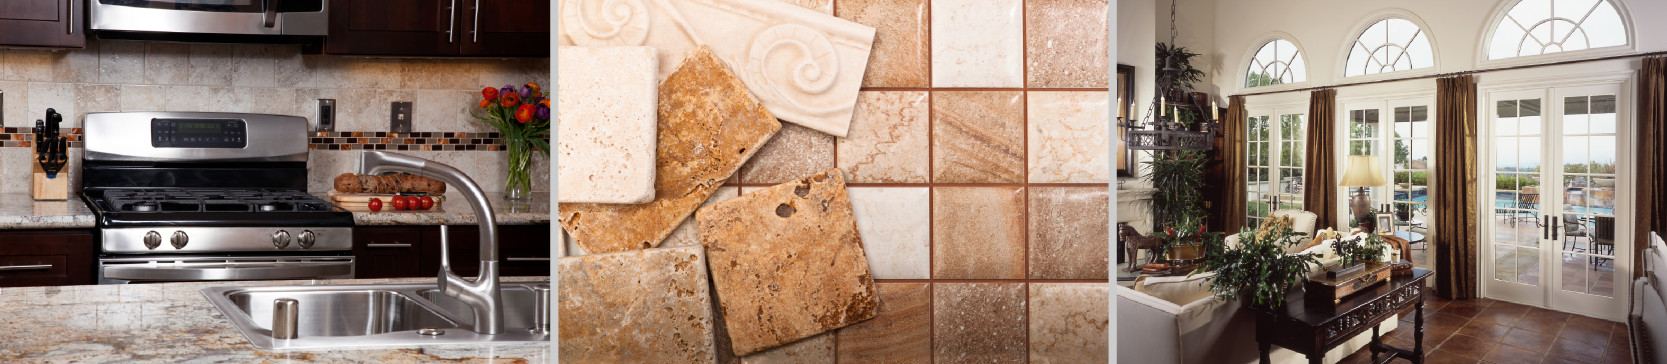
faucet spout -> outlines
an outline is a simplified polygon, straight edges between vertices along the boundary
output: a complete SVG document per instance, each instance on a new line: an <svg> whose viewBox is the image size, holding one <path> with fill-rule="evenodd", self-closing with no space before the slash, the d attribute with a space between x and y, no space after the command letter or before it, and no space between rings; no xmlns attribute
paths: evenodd
<svg viewBox="0 0 1667 364"><path fill-rule="evenodd" d="M368 151L361 154L362 169L368 174L379 174L395 172L413 173L437 179L457 187L476 216L480 231L479 276L471 281L454 273L450 267L448 228L441 225L441 255L438 288L442 294L456 299L472 308L474 312L475 323L474 332L481 334L495 335L504 333L504 315L499 278L498 242L495 215L483 192L475 182L456 168L436 162L401 154L377 151Z"/></svg>

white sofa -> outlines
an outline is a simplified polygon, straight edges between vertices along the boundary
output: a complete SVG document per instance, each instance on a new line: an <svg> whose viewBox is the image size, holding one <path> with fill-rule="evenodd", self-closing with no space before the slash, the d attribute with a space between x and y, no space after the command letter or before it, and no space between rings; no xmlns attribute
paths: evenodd
<svg viewBox="0 0 1667 364"><path fill-rule="evenodd" d="M1308 211L1284 209L1270 212L1267 219L1273 219L1283 217L1291 219L1292 223L1292 230L1297 233L1302 233L1306 235L1291 238L1294 240L1299 240L1305 242L1312 239L1317 229L1317 214ZM1229 246L1236 246L1238 242L1237 234L1231 234L1225 238L1225 244Z"/></svg>
<svg viewBox="0 0 1667 364"><path fill-rule="evenodd" d="M1641 277L1634 280L1632 287L1632 300L1629 314L1628 327L1632 346L1634 361L1640 363L1667 363L1667 301L1663 301L1667 294L1667 287L1663 287L1667 282L1662 280L1667 277L1667 267L1662 266L1667 263L1667 244L1657 232L1651 232L1648 239L1648 247L1642 252L1643 264Z"/></svg>

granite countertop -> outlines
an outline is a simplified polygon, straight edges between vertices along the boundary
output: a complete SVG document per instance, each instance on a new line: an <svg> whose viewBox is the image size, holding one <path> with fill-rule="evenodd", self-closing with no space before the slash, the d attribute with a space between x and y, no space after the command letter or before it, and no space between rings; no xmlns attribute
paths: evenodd
<svg viewBox="0 0 1667 364"><path fill-rule="evenodd" d="M90 228L95 225L95 214L76 195L67 200L47 201L36 201L27 193L0 194L0 230L11 229L45 229Z"/></svg>
<svg viewBox="0 0 1667 364"><path fill-rule="evenodd" d="M7 317L0 324L0 362L273 362L372 362L395 363L447 361L544 363L551 354L551 346L546 344L449 345L323 350L266 351L253 347L236 329L199 291L203 288L221 286L244 286L407 283L435 282L432 278L180 283L11 288L0 289L0 311ZM548 281L548 277L505 277L503 281Z"/></svg>
<svg viewBox="0 0 1667 364"><path fill-rule="evenodd" d="M353 214L356 226L418 225L472 225L477 224L476 216L460 194L447 193L445 202L433 210L396 211L386 204L381 212L373 212L354 210ZM498 225L523 225L546 224L551 221L550 204L550 192L535 192L530 200L512 201L504 198L501 193L488 193L489 202L494 210ZM325 193L314 193L327 200Z"/></svg>

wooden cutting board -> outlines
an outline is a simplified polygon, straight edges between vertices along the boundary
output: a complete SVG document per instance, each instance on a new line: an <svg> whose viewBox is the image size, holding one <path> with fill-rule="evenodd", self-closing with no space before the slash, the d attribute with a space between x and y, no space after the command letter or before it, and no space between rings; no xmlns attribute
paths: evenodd
<svg viewBox="0 0 1667 364"><path fill-rule="evenodd" d="M392 198L398 195L393 194L374 194L352 193L344 193L336 191L329 191L327 194L331 201L342 208L354 211L369 211L368 204L371 199L381 199L384 205L382 211L395 211L392 207ZM445 198L444 196L431 196L435 202L434 208L427 210L410 210L413 211L430 211L439 210Z"/></svg>

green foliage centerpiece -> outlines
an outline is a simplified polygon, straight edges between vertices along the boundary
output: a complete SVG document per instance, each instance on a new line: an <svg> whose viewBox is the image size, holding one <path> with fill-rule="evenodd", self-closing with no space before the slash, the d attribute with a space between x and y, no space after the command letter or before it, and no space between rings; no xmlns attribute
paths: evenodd
<svg viewBox="0 0 1667 364"><path fill-rule="evenodd" d="M519 200L531 198L531 154L536 152L548 158L550 150L549 142L551 123L550 101L546 92L541 91L538 83L527 83L519 88L509 85L500 88L486 87L481 91L482 99L478 101L481 113L471 113L472 116L498 130L508 153L508 163L504 191L506 198Z"/></svg>
<svg viewBox="0 0 1667 364"><path fill-rule="evenodd" d="M1293 231L1290 219L1281 217L1267 220L1254 232L1246 230L1238 234L1239 242L1236 246L1228 247L1222 242L1211 242L1206 244L1205 262L1202 268L1193 272L1212 271L1218 275L1211 281L1210 291L1220 298L1229 299L1241 294L1248 295L1253 305L1275 307L1281 305L1288 289L1299 286L1308 276L1312 266L1320 264L1316 253L1287 254L1287 249L1294 243L1292 237L1308 235Z"/></svg>

